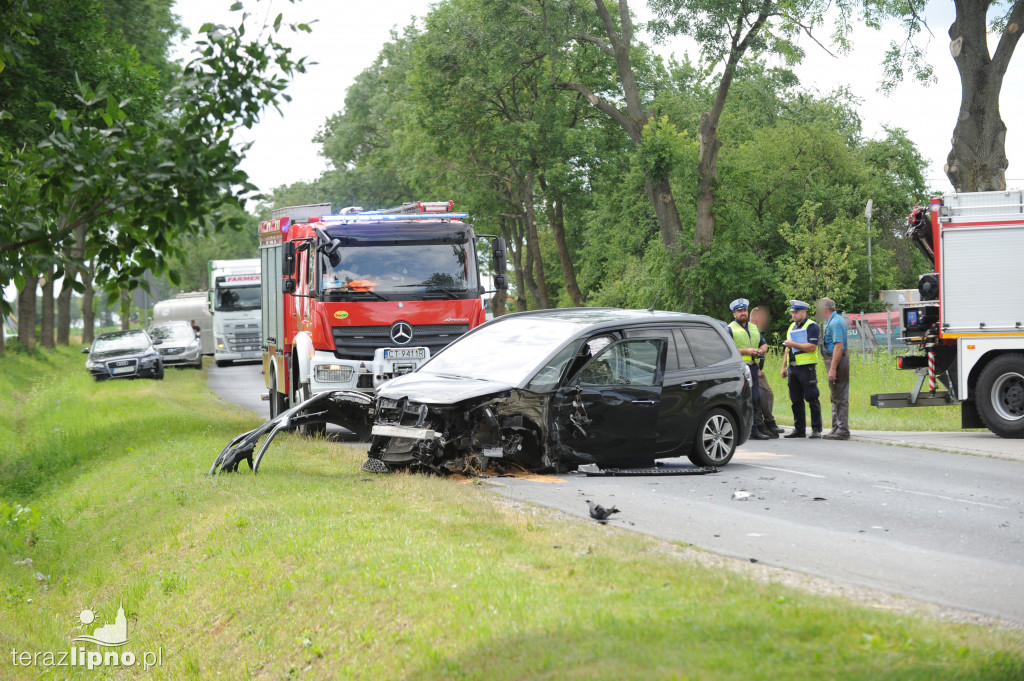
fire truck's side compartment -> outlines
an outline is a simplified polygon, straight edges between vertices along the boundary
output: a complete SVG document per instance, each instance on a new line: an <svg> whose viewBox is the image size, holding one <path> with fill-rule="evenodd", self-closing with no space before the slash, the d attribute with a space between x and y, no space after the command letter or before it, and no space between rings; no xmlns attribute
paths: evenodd
<svg viewBox="0 0 1024 681"><path fill-rule="evenodd" d="M281 243L264 245L260 247L262 279L263 344L263 366L266 388L271 389L272 371L277 378L278 392L287 393L287 385L285 367L286 363L283 356L285 348L282 285L282 261L283 247Z"/></svg>
<svg viewBox="0 0 1024 681"><path fill-rule="evenodd" d="M941 299L943 336L967 333L977 334L1024 333L1024 224L991 226L943 226L942 233Z"/></svg>
<svg viewBox="0 0 1024 681"><path fill-rule="evenodd" d="M922 229L920 207L911 214L909 236L915 240L927 258L933 256L936 273L921 276L922 302L904 310L903 323L907 342L918 345L925 354L921 358L901 358L901 368L917 370L918 382L914 392L872 395L872 405L883 408L961 404L963 429L986 427L1002 437L1024 438L1024 230L1024 191L996 191L955 194L933 198L930 203L931 229ZM920 390L925 378L942 380L950 392Z"/></svg>

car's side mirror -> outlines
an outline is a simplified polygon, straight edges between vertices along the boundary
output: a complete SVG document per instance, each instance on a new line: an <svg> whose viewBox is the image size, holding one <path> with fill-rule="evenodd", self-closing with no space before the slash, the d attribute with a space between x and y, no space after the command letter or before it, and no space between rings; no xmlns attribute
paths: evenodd
<svg viewBox="0 0 1024 681"><path fill-rule="evenodd" d="M90 349L87 347L86 347L81 350L82 355L83 354L88 354L90 353Z"/></svg>
<svg viewBox="0 0 1024 681"><path fill-rule="evenodd" d="M282 275L290 277L295 274L296 254L295 242L285 242L282 247Z"/></svg>
<svg viewBox="0 0 1024 681"><path fill-rule="evenodd" d="M492 240L492 256L495 288L500 291L507 290L508 286L507 268L508 266L506 245L504 239L497 237Z"/></svg>
<svg viewBox="0 0 1024 681"><path fill-rule="evenodd" d="M153 343L154 346L159 345L163 343L163 340L161 339L155 339L154 338Z"/></svg>
<svg viewBox="0 0 1024 681"><path fill-rule="evenodd" d="M294 294L296 290L296 282L294 278L289 278L283 280L283 292L287 294Z"/></svg>

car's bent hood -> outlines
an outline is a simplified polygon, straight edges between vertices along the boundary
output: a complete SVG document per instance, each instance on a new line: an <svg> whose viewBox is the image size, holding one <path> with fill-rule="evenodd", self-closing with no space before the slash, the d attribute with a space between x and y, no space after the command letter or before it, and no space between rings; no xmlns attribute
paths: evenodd
<svg viewBox="0 0 1024 681"><path fill-rule="evenodd" d="M419 373L412 373L392 379L378 389L378 397L395 400L405 398L412 402L436 405L453 405L471 399L483 397L512 389L511 385L482 379Z"/></svg>

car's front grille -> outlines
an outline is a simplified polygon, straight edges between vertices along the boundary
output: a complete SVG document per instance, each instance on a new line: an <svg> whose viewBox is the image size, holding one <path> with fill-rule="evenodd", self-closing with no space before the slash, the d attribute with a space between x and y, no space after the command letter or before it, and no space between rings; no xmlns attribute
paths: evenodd
<svg viewBox="0 0 1024 681"><path fill-rule="evenodd" d="M372 360L376 349L391 347L425 347L430 348L431 357L469 330L469 324L440 324L436 325L412 325L412 339L401 346L393 342L390 336L391 325L381 326L333 326L333 334L337 356L342 359L365 360Z"/></svg>
<svg viewBox="0 0 1024 681"><path fill-rule="evenodd" d="M138 363L138 359L129 359L127 360L116 360L107 362L107 368L111 376L129 376L137 374Z"/></svg>
<svg viewBox="0 0 1024 681"><path fill-rule="evenodd" d="M171 355L180 354L185 352L185 348L181 347L177 347L173 348L162 348L160 351L161 354L167 355Z"/></svg>
<svg viewBox="0 0 1024 681"><path fill-rule="evenodd" d="M261 345L261 336L258 323L252 323L250 324L240 324L228 328L226 339L229 351L236 352L241 352L260 349Z"/></svg>

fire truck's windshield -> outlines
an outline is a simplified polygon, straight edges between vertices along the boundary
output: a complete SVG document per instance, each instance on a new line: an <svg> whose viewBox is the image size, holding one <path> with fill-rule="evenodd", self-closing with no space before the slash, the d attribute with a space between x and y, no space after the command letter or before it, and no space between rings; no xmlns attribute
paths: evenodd
<svg viewBox="0 0 1024 681"><path fill-rule="evenodd" d="M230 287L218 285L215 298L215 310L223 312L257 310L261 308L261 290L259 286Z"/></svg>
<svg viewBox="0 0 1024 681"><path fill-rule="evenodd" d="M325 257L320 285L326 294L354 293L393 294L405 295L438 291L452 293L463 293L470 289L475 273L471 255L465 244L419 244L411 245L350 246L339 249L340 263L333 268Z"/></svg>

